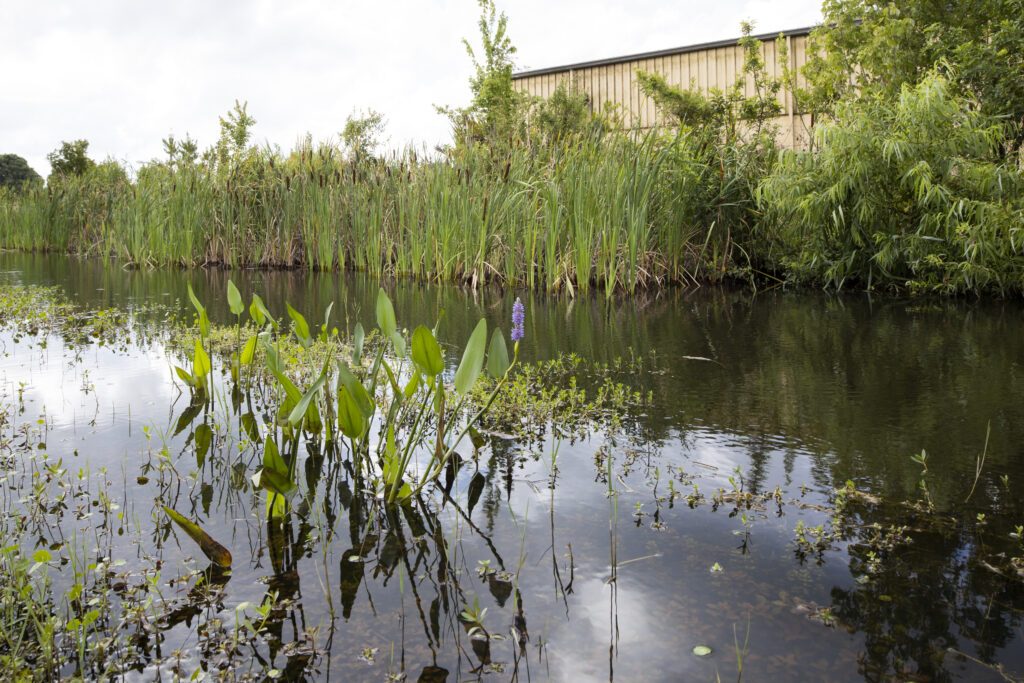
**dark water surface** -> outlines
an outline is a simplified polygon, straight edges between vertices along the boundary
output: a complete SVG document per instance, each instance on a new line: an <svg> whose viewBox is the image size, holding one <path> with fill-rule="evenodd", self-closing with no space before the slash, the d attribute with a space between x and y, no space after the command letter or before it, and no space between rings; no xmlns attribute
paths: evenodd
<svg viewBox="0 0 1024 683"><path fill-rule="evenodd" d="M619 382L654 396L651 404L613 428L557 443L557 471L550 467L555 438L492 439L479 458L484 491L469 505L473 467L462 468L451 502L411 512L379 529L329 463L306 467L309 488L329 490L322 508L271 534L241 462L198 468L184 434L172 435L187 402L172 380L171 362L160 342L142 338L77 350L56 339L30 346L1 331L0 396L47 420L46 451L70 468L106 469L126 517L142 532L112 549L131 566L159 556L167 565L198 566L195 547L156 532L158 482L135 483L164 441L186 484L176 486L176 507L190 511L235 557L221 619L231 620L238 602L260 603L269 589L295 601L287 615L270 621L279 644L262 653L267 664L295 676L311 657L300 645L316 641L316 679L380 680L391 674L430 680L489 678L495 680L733 680L740 674L744 680L1011 680L1024 679L1024 579L1007 563L1024 552L1013 531L1024 519L1024 312L1021 302L906 300L785 292L758 294L707 288L608 301L523 296L527 308L523 359L546 360L568 352L599 363L637 359L610 374ZM0 282L59 286L82 306L130 308L151 301L189 309L185 289L190 282L216 322L233 323L224 301L228 272L132 271L64 257L0 254ZM245 271L230 274L246 299L255 291L280 315L286 300L315 322L333 300L332 325L347 331L357 320L371 328L378 282L356 275ZM444 310L440 341L460 345L481 315L508 330L514 293L387 281L401 326L431 325ZM826 550L800 553L796 528L829 527L833 490L849 481L871 496L852 508ZM685 496L697 486L707 502L718 489L737 489L737 466L747 493L780 492L781 503L739 510L733 503L689 505ZM181 648L187 673L199 666L202 613L166 627L165 649ZM505 639L471 640L456 617L475 597L488 611L483 624ZM927 486L935 512L901 504L923 500L921 466L910 458L927 450ZM508 632L513 624L530 635L522 648ZM164 665L156 662L137 677L154 678ZM691 653L698 644L713 649L705 658ZM974 482L988 432L984 466ZM905 526L899 541L887 532ZM218 437L229 453L231 435Z"/></svg>

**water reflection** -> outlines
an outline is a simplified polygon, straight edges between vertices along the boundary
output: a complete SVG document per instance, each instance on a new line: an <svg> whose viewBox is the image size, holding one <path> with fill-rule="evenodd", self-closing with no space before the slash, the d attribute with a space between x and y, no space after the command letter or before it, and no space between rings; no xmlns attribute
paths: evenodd
<svg viewBox="0 0 1024 683"><path fill-rule="evenodd" d="M382 671L433 680L470 679L488 672L516 678L704 680L737 675L736 650L750 634L743 672L750 678L985 679L1024 674L1021 580L1005 560L1021 552L1009 534L1024 518L1024 400L1020 376L1024 339L1019 304L915 301L700 290L619 301L529 301L527 309L526 357L544 359L575 352L610 368L583 368L581 386L594 386L606 375L654 394L644 413L625 416L620 429L558 444L550 435L530 443L493 436L477 462L469 455L445 474L443 490L408 507L380 506L327 444L303 454L304 486L316 495L285 522L267 522L246 479L253 465L238 457L240 446L267 408L244 398L210 410L179 397L159 347L79 351L70 345L27 354L9 338L2 368L9 395L25 380L30 406L52 413L48 448L68 455L75 447L99 464L155 478L129 495L144 520L156 495L191 513L246 558L228 578L204 575L150 639L159 659L201 630L204 656L215 661L226 637L214 624L243 600L257 606L271 602L265 640L248 644L247 657L290 678L380 679ZM228 322L224 272L124 271L93 262L5 254L1 263L7 280L59 284L87 305L127 306L151 300L182 301L189 281L216 319ZM289 301L313 319L333 300L337 327L371 322L377 283L355 276L244 272L230 275L243 292L259 292L273 311ZM512 295L387 282L399 319L414 327L445 311L441 339L464 339L480 314L507 326ZM817 553L794 553L794 526L827 524L832 489L847 482L890 501L919 500L922 472L909 456L925 448L929 452L928 488L937 510L873 504L852 511L833 539ZM159 451L137 431L146 423L163 434L176 467L196 475L191 489L160 480L135 461L140 450ZM761 495L780 487L786 501L777 510L708 504L719 488L732 492L737 465L745 492ZM152 541L164 562L176 566L192 550L164 524ZM483 625L504 639L472 639L460 614L475 598L489 610ZM974 497L964 506L989 421L993 433ZM708 660L688 655L702 642L715 650ZM619 357L640 358L642 371L613 363ZM85 393L84 370L104 380ZM692 507L686 501L695 484L702 497ZM99 400L99 419L86 413ZM132 551L114 541L115 554Z"/></svg>

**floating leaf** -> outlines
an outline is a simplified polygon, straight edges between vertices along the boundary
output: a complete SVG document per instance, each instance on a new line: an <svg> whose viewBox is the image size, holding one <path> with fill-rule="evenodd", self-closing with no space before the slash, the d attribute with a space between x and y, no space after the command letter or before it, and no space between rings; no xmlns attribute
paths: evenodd
<svg viewBox="0 0 1024 683"><path fill-rule="evenodd" d="M503 376L507 371L510 365L506 344L501 329L497 327L492 335L488 350L487 367L488 375L492 378L498 378Z"/></svg>
<svg viewBox="0 0 1024 683"><path fill-rule="evenodd" d="M230 309L233 315L240 316L244 310L244 306L240 292L234 284L229 278L227 286L227 298Z"/></svg>
<svg viewBox="0 0 1024 683"><path fill-rule="evenodd" d="M712 652L711 648L701 645L699 645L694 647L692 651L694 655L701 656L706 656L711 654Z"/></svg>
<svg viewBox="0 0 1024 683"><path fill-rule="evenodd" d="M414 330L412 337L412 359L425 375L432 377L441 374L444 368L443 359L440 348L434 336L429 329L421 325Z"/></svg>
<svg viewBox="0 0 1024 683"><path fill-rule="evenodd" d="M462 394L468 393L474 385L481 371L485 353L486 339L486 321L481 319L474 330L465 349L461 362L455 374L454 381L455 390Z"/></svg>
<svg viewBox="0 0 1024 683"><path fill-rule="evenodd" d="M166 514L177 524L195 541L206 556L213 562L222 567L227 568L231 567L232 556L226 548L214 540L195 523L186 518L174 510L166 506L161 506Z"/></svg>

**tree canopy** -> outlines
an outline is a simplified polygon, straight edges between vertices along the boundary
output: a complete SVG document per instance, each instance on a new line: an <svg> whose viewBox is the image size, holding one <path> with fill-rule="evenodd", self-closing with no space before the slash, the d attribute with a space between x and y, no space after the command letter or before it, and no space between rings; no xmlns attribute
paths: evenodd
<svg viewBox="0 0 1024 683"><path fill-rule="evenodd" d="M42 179L35 170L31 168L24 158L15 154L1 154L0 159L0 186L18 190L27 183L41 183Z"/></svg>
<svg viewBox="0 0 1024 683"><path fill-rule="evenodd" d="M976 102L983 114L1003 119L1015 130L1007 142L1018 146L1024 139L1024 0L825 0L823 7L824 23L812 36L813 53L805 70L810 87L803 94L810 108L828 111L844 98L880 98L893 102L898 99L904 85L917 85L937 67L942 70L955 92Z"/></svg>
<svg viewBox="0 0 1024 683"><path fill-rule="evenodd" d="M48 154L47 158L51 165L51 178L60 177L81 176L96 166L95 162L87 156L87 152L89 144L87 140L81 139L71 142L63 141L58 149Z"/></svg>

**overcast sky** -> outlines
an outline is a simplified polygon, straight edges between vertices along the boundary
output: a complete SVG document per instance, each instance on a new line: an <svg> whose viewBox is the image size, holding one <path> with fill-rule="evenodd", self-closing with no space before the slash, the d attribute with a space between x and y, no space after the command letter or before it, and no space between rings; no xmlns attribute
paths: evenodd
<svg viewBox="0 0 1024 683"><path fill-rule="evenodd" d="M447 121L434 111L433 104L466 105L471 63L460 41L464 36L477 46L479 7L474 0L283 1L185 0L157 4L135 0L53 1L0 0L0 153L19 153L44 177L50 172L46 157L62 140L87 139L92 159L114 158L133 167L162 154L161 138L191 134L203 149L216 141L219 117L231 109L236 98L248 102L248 111L256 120L253 139L289 150L307 131L317 140L337 138L347 116L357 109L374 108L386 116L389 145L397 148L409 142L430 147L450 139ZM820 0L684 0L672 3L643 0L497 0L498 9L507 13L519 71L737 37L741 20L754 20L757 34L811 25L820 20Z"/></svg>

